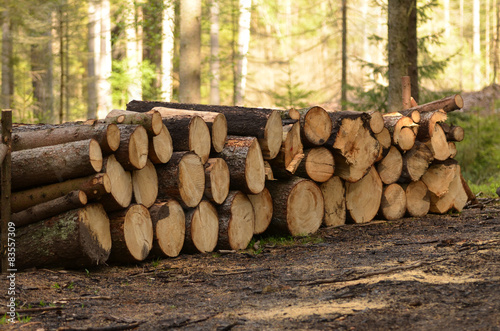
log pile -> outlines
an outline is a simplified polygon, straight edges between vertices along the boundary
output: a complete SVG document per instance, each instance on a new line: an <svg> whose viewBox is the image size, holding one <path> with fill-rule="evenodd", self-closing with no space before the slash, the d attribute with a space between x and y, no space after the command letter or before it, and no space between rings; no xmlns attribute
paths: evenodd
<svg viewBox="0 0 500 331"><path fill-rule="evenodd" d="M19 125L14 128L12 137L12 219L18 227L19 260L23 268L49 266L81 267L109 263L135 263L151 257L174 257L183 252L210 252L216 249L237 250L246 248L254 235L265 233L289 234L295 236L312 234L322 226L339 226L347 222L366 223L377 217L392 220L406 216L420 217L430 213L445 213L451 210L461 211L468 199L458 163L452 158L456 152L455 143L463 139L463 129L446 124L447 113L462 106L460 95L389 114L374 112L328 111L319 106L286 112L268 109L137 101L130 102L125 110L112 110L105 120L51 125Z"/></svg>

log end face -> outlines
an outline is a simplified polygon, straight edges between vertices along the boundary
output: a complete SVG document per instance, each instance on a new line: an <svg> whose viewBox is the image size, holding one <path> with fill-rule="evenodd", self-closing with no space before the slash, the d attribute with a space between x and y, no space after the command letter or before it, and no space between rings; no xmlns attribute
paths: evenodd
<svg viewBox="0 0 500 331"><path fill-rule="evenodd" d="M279 152L281 148L283 137L282 120L279 111L275 110L270 115L266 124L264 132L264 139L259 139L262 147L262 151L266 159L272 159L276 157Z"/></svg>
<svg viewBox="0 0 500 331"><path fill-rule="evenodd" d="M253 207L255 217L254 230L254 234L260 234L265 232L271 222L273 213L273 203L271 195L268 189L264 188L262 192L258 194L249 194L248 197Z"/></svg>
<svg viewBox="0 0 500 331"><path fill-rule="evenodd" d="M202 253L212 252L215 248L218 240L219 224L219 220L217 211L214 206L204 199L196 209L191 222L191 239L196 248Z"/></svg>
<svg viewBox="0 0 500 331"><path fill-rule="evenodd" d="M368 173L360 181L353 183L346 182L346 206L352 220L356 223L365 223L371 221L376 215L379 209L383 190L383 185L379 175L373 166Z"/></svg>
<svg viewBox="0 0 500 331"><path fill-rule="evenodd" d="M151 124L151 128L153 132L155 135L159 135L161 132L163 128L162 116L161 115L158 111L154 110L153 110L151 114L152 114L152 120L151 118L152 123Z"/></svg>
<svg viewBox="0 0 500 331"><path fill-rule="evenodd" d="M130 164L136 169L141 169L145 167L148 159L149 147L149 142L148 135L146 129L142 126L137 126L130 138L128 153L129 157Z"/></svg>
<svg viewBox="0 0 500 331"><path fill-rule="evenodd" d="M115 124L114 123L110 123L107 128L106 132L106 136L107 144L112 153L119 149L120 141L120 131L119 127Z"/></svg>
<svg viewBox="0 0 500 331"><path fill-rule="evenodd" d="M199 156L192 152L183 154L181 161L179 163L178 176L179 190L183 203L188 207L196 207L202 199L205 187L205 173L202 161Z"/></svg>
<svg viewBox="0 0 500 331"><path fill-rule="evenodd" d="M406 195L404 189L400 185L396 184L391 184L386 186L383 192L381 201L380 206L380 211L383 216L387 221L396 220L401 218L405 215L406 209Z"/></svg>
<svg viewBox="0 0 500 331"><path fill-rule="evenodd" d="M332 130L332 121L326 110L321 107L316 106L309 109L304 118L304 122L303 129L305 138L307 139L309 143L314 145L319 146L323 144L327 141L331 134Z"/></svg>
<svg viewBox="0 0 500 331"><path fill-rule="evenodd" d="M287 206L287 223L290 234L293 236L307 235L315 233L320 228L324 213L324 202L322 193L319 187L314 182L304 179L295 185L288 197Z"/></svg>
<svg viewBox="0 0 500 331"><path fill-rule="evenodd" d="M318 147L311 150L310 151L307 156L305 162L306 173L308 174L309 178L316 182L325 182L333 176L334 170L334 159L333 154L326 148L322 147Z"/></svg>
<svg viewBox="0 0 500 331"><path fill-rule="evenodd" d="M200 157L203 164L207 162L210 154L211 146L210 132L204 120L198 116L194 116L189 125L189 149L194 152Z"/></svg>
<svg viewBox="0 0 500 331"><path fill-rule="evenodd" d="M250 242L253 236L254 230L255 216L252 204L246 195L239 191L234 198L231 207L231 215L228 226L228 237L230 248L234 250L238 250L245 249Z"/></svg>
<svg viewBox="0 0 500 331"><path fill-rule="evenodd" d="M143 261L148 256L153 244L153 228L152 223L148 209L142 205L138 204L130 207L127 212L124 223L124 237L128 249L133 258L137 261Z"/></svg>
<svg viewBox="0 0 500 331"><path fill-rule="evenodd" d="M102 170L103 164L103 159L101 147L97 141L93 139L91 139L89 143L89 158L92 168L96 171L94 172L99 172Z"/></svg>
<svg viewBox="0 0 500 331"><path fill-rule="evenodd" d="M210 191L213 201L217 204L222 204L228 195L230 188L230 174L229 169L226 162L221 158L217 158L213 164L210 173Z"/></svg>
<svg viewBox="0 0 500 331"><path fill-rule="evenodd" d="M185 235L185 214L180 204L174 200L169 200L166 204L169 212L163 212L161 218L157 220L155 231L155 239L158 243L162 252L169 257L175 257L179 255L184 243Z"/></svg>
<svg viewBox="0 0 500 331"><path fill-rule="evenodd" d="M325 208L325 213L324 217L323 222L325 226L340 226L345 224L346 220L345 192L345 186L343 181L339 176L334 176L324 183L322 183L320 187L324 198Z"/></svg>
<svg viewBox="0 0 500 331"><path fill-rule="evenodd" d="M214 118L212 129L212 144L215 152L219 153L223 150L227 137L227 120L224 114L220 113Z"/></svg>
<svg viewBox="0 0 500 331"><path fill-rule="evenodd" d="M90 204L80 210L80 216L81 228L80 237L83 253L88 256L94 265L100 265L105 263L108 259L111 251L112 243L110 228L110 221L102 205L98 204Z"/></svg>
<svg viewBox="0 0 500 331"><path fill-rule="evenodd" d="M167 127L162 123L162 129L159 135L153 137L152 140L151 146L149 146L149 156L152 162L156 164L162 164L168 162L172 156L173 152L173 144L171 136L169 131Z"/></svg>
<svg viewBox="0 0 500 331"><path fill-rule="evenodd" d="M158 195L158 178L156 170L152 162L148 160L146 165L143 169L139 170L134 170L132 173L132 181L133 191L134 197L136 202L143 205L147 208L151 207L154 203Z"/></svg>
<svg viewBox="0 0 500 331"><path fill-rule="evenodd" d="M254 194L258 194L264 189L265 185L265 177L266 175L264 162L260 146L257 140L255 138L248 150L247 156L245 162L245 177L248 193Z"/></svg>

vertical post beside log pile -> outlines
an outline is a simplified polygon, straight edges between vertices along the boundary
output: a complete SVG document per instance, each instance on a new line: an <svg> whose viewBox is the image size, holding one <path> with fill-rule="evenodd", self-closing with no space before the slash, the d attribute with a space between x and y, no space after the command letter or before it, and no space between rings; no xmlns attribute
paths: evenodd
<svg viewBox="0 0 500 331"><path fill-rule="evenodd" d="M1 196L0 208L1 214L0 225L1 236L0 249L1 267L0 271L4 273L9 269L13 269L18 266L15 264L9 263L8 258L9 227L11 227L10 223L11 217L11 141L12 119L12 110L2 110L1 137L2 155L0 164L1 168L0 172L1 180Z"/></svg>

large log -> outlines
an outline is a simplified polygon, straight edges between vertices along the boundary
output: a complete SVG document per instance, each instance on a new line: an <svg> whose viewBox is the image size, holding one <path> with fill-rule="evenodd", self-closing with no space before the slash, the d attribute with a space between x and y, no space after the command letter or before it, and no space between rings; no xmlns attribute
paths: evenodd
<svg viewBox="0 0 500 331"><path fill-rule="evenodd" d="M426 185L431 193L437 197L441 197L448 192L450 184L453 180L455 176L458 163L453 159L445 160L447 161L432 164L427 170L421 179Z"/></svg>
<svg viewBox="0 0 500 331"><path fill-rule="evenodd" d="M169 130L163 123L161 132L157 135L149 138L149 146L148 157L154 164L158 164L167 163L170 159L172 155L173 151L173 145L171 136Z"/></svg>
<svg viewBox="0 0 500 331"><path fill-rule="evenodd" d="M205 189L204 193L207 198L212 202L218 204L222 204L226 198L229 192L230 184L230 174L229 169L226 162L221 158L210 158L204 166L205 170Z"/></svg>
<svg viewBox="0 0 500 331"><path fill-rule="evenodd" d="M73 191L64 196L39 204L11 215L11 220L17 227L21 227L61 214L70 210L80 208L87 204L87 195L82 191Z"/></svg>
<svg viewBox="0 0 500 331"><path fill-rule="evenodd" d="M376 160L377 162L381 160L389 152L390 148L392 145L392 139L390 133L388 129L384 127L380 133L375 134L375 137L379 143L380 149L379 147L379 152L378 156Z"/></svg>
<svg viewBox="0 0 500 331"><path fill-rule="evenodd" d="M422 143L417 141L412 149L403 154L403 165L401 175L399 181L403 183L407 183L413 181L418 181L424 175L432 161L435 159L430 149L426 145Z"/></svg>
<svg viewBox="0 0 500 331"><path fill-rule="evenodd" d="M16 230L16 266L18 270L33 267L54 267L85 268L104 264L108 259L112 245L109 218L100 204L89 204L83 208L72 210L49 219L20 228Z"/></svg>
<svg viewBox="0 0 500 331"><path fill-rule="evenodd" d="M105 159L103 171L107 174L111 184L111 189L109 194L104 195L100 201L107 211L114 211L126 208L130 205L133 194L133 188L131 174L130 172L126 171L116 159L114 155L111 155Z"/></svg>
<svg viewBox="0 0 500 331"><path fill-rule="evenodd" d="M406 184L401 185L405 189L406 197L406 206L408 215L414 217L422 217L426 215L429 211L430 207L430 193L427 187L423 181L419 180Z"/></svg>
<svg viewBox="0 0 500 331"><path fill-rule="evenodd" d="M325 212L323 222L324 226L340 226L346 224L346 210L345 187L344 182L339 176L334 176L327 181L321 184L320 188L323 194L325 207Z"/></svg>
<svg viewBox="0 0 500 331"><path fill-rule="evenodd" d="M446 136L440 124L436 122L431 139L425 142L426 145L432 153L435 160L444 161L450 157L450 150Z"/></svg>
<svg viewBox="0 0 500 331"><path fill-rule="evenodd" d="M320 189L313 181L298 177L293 177L287 180L267 182L266 186L271 194L273 202L273 217L269 227L270 231L295 236L312 234L316 232L320 226L324 215L324 202L322 193Z"/></svg>
<svg viewBox="0 0 500 331"><path fill-rule="evenodd" d="M382 196L383 184L374 166L372 167L365 177L354 183L346 182L346 208L351 219L356 223L365 223L371 221L376 215L379 209Z"/></svg>
<svg viewBox="0 0 500 331"><path fill-rule="evenodd" d="M175 257L179 255L184 243L185 237L185 214L180 204L176 200L170 199L169 200L156 202L149 210L153 226L153 233L154 237L153 246L149 257L154 256L161 257L165 256L170 257Z"/></svg>
<svg viewBox="0 0 500 331"><path fill-rule="evenodd" d="M268 189L264 187L263 191L258 194L251 194L247 195L253 207L255 217L254 230L253 234L259 234L264 233L267 229L271 221L273 213L273 203L271 195Z"/></svg>
<svg viewBox="0 0 500 331"><path fill-rule="evenodd" d="M280 150L282 135L282 123L279 110L272 109L225 106L174 103L154 101L139 101L133 100L126 105L128 110L144 112L148 111L156 107L162 107L191 110L198 111L223 113L226 117L228 129L228 134L232 135L249 136L253 136L257 137L265 159L271 159L275 157Z"/></svg>
<svg viewBox="0 0 500 331"><path fill-rule="evenodd" d="M111 182L107 174L101 173L87 177L78 178L58 183L51 184L17 192L13 192L11 198L11 209L13 213L16 213L39 204L62 197L71 192L77 190L83 191L86 195L89 201L98 200L104 195L111 192Z"/></svg>
<svg viewBox="0 0 500 331"><path fill-rule="evenodd" d="M148 158L149 148L149 141L147 131L143 126L137 125L119 125L121 133L121 140L119 148L115 153L116 158L126 170L130 171L143 168L146 164Z"/></svg>
<svg viewBox="0 0 500 331"><path fill-rule="evenodd" d="M441 126L446 135L447 140L450 141L455 142L459 142L463 140L465 136L465 133L463 128L459 126L453 125L451 125L447 124L449 123L441 122Z"/></svg>
<svg viewBox="0 0 500 331"><path fill-rule="evenodd" d="M413 129L414 128L418 127L410 117L403 116L400 112L396 112L394 113L383 114L385 128L386 127L388 129L391 135L393 144L397 146L404 151L408 150L412 148L416 139L416 135Z"/></svg>
<svg viewBox="0 0 500 331"><path fill-rule="evenodd" d="M157 107L152 110L158 111L161 115L163 119L170 119L181 116L186 117L193 117L197 116L202 118L208 127L210 131L211 135L211 141L215 152L221 152L224 146L227 137L228 127L226 118L223 113L212 112L196 111L180 109L161 107Z"/></svg>
<svg viewBox="0 0 500 331"><path fill-rule="evenodd" d="M332 177L334 172L335 167L333 154L327 148L323 147L316 147L304 151L304 158L298 166L295 172L295 175L313 180L313 181L321 183L326 181Z"/></svg>
<svg viewBox="0 0 500 331"><path fill-rule="evenodd" d="M157 111L153 111L146 113L141 113L123 110L115 109L108 113L104 121L108 123L121 124L127 124L140 125L144 127L148 133L148 134L152 136L160 134L162 127L162 120L161 116Z"/></svg>
<svg viewBox="0 0 500 331"><path fill-rule="evenodd" d="M426 104L421 105L410 108L409 110L416 110L422 113L435 111L441 109L447 113L455 110L463 108L464 103L463 102L463 98L458 94L451 96L438 100L430 102Z"/></svg>
<svg viewBox="0 0 500 331"><path fill-rule="evenodd" d="M197 207L186 212L186 218L185 241L183 250L187 252L199 252L203 253L212 252L215 248L218 242L219 226L219 220L217 210L210 202L203 200Z"/></svg>
<svg viewBox="0 0 500 331"><path fill-rule="evenodd" d="M435 110L437 111L422 113L421 115L421 119L419 124L419 128L417 138L420 141L427 141L433 136L437 123L443 123L447 118L447 113L442 110Z"/></svg>
<svg viewBox="0 0 500 331"><path fill-rule="evenodd" d="M151 207L155 202L158 195L158 178L157 173L155 167L152 162L148 160L145 167L140 170L134 170L132 173L132 179L133 193L135 201L139 204L143 205L147 208Z"/></svg>
<svg viewBox="0 0 500 331"><path fill-rule="evenodd" d="M205 187L205 173L203 164L199 156L192 152L174 152L170 161L166 164L156 165L156 169L158 177L158 197L163 199L168 198L173 198L179 201L185 207L196 207L202 199Z"/></svg>
<svg viewBox="0 0 500 331"><path fill-rule="evenodd" d="M299 121L292 124L283 125L283 139L280 151L274 159L267 161L270 165L274 176L278 178L288 178L294 173L304 156L303 153L303 146L301 136L301 130Z"/></svg>
<svg viewBox="0 0 500 331"><path fill-rule="evenodd" d="M405 190L397 183L394 183L384 187L381 200L380 207L380 212L383 217L387 220L396 220L402 218L405 214L407 206L407 202Z"/></svg>
<svg viewBox="0 0 500 331"><path fill-rule="evenodd" d="M391 147L387 155L380 161L376 164L376 168L383 183L389 185L396 182L400 177L402 172L403 164L403 158L400 152L395 146L391 146Z"/></svg>
<svg viewBox="0 0 500 331"><path fill-rule="evenodd" d="M228 136L227 142L222 152L216 155L225 160L229 168L230 174L230 189L243 191L249 194L256 194L261 192L265 186L265 171L264 162L260 147L256 138L250 137Z"/></svg>
<svg viewBox="0 0 500 331"><path fill-rule="evenodd" d="M92 120L90 124L77 122L75 123L67 123L60 125L24 125L15 127L12 136L12 150L17 151L61 144L77 141L92 139L96 140L104 153L112 153L118 149L120 142L120 131L117 125L100 123Z"/></svg>
<svg viewBox="0 0 500 331"><path fill-rule="evenodd" d="M12 190L18 190L58 182L74 178L82 177L99 172L102 168L103 159L101 149L97 141L90 139L52 146L48 146L14 152L12 154Z"/></svg>
<svg viewBox="0 0 500 331"><path fill-rule="evenodd" d="M218 206L217 209L219 217L219 234L218 247L221 249L238 250L245 249L253 238L255 217L253 207L246 194L240 191L230 191L228 196L222 205Z"/></svg>
<svg viewBox="0 0 500 331"><path fill-rule="evenodd" d="M381 133L384 128L384 122L382 113L378 111L372 111L367 113L370 115L369 125L371 130L374 134L378 134Z"/></svg>
<svg viewBox="0 0 500 331"><path fill-rule="evenodd" d="M153 244L153 228L151 218L148 209L144 206L139 204L135 204L126 209L109 215L110 221L110 226L112 242L112 247L109 261L116 263L131 263L143 261L148 256Z"/></svg>
<svg viewBox="0 0 500 331"><path fill-rule="evenodd" d="M460 173L461 171L460 166L457 164L453 169L453 178L446 189L445 193L439 196L431 192L430 195L430 212L439 214L443 214L448 212L454 210L461 212L464 206L466 205L468 198L463 186Z"/></svg>
<svg viewBox="0 0 500 331"><path fill-rule="evenodd" d="M332 122L326 110L318 106L315 106L299 111L301 115L299 119L301 130L302 143L309 147L321 146L327 141L331 134L332 130Z"/></svg>

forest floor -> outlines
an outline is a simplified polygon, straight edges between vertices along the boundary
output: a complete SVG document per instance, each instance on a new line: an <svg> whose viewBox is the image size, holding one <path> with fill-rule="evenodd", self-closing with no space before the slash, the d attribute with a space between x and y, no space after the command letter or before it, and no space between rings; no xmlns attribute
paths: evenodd
<svg viewBox="0 0 500 331"><path fill-rule="evenodd" d="M0 329L39 330L119 330L136 328L140 330L180 329L185 330L281 330L285 329L316 330L396 329L403 330L500 330L500 199L487 202L483 209L465 209L461 214L431 215L421 218L407 218L396 221L375 221L365 224L320 229L314 236L301 238L261 239L246 251L188 255L183 254L176 258L148 261L136 266L106 266L89 270L68 270L44 269L18 272L16 276L18 323L1 325ZM7 284L4 277L0 285L5 289ZM9 298L2 289L5 302Z"/></svg>

